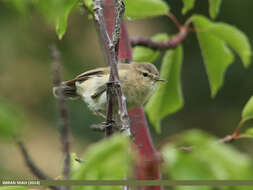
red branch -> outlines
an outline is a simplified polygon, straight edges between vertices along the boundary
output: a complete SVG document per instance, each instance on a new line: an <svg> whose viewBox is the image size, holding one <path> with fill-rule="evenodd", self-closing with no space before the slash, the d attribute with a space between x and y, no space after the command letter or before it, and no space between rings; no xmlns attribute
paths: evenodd
<svg viewBox="0 0 253 190"><path fill-rule="evenodd" d="M136 164L135 171L135 175L137 180L159 179L161 178L160 169L159 167L160 163L159 155L153 145L149 132L146 119L144 113L143 108L142 107L130 110L129 114L131 121L131 131L133 135L134 139L134 147L139 154L139 158ZM130 43L126 27L124 21L122 24L120 41L119 48L118 60L122 61L123 60L127 60L132 61L132 54L131 50ZM114 17L113 4L113 0L104 0L104 13L107 26L109 34L111 35L113 30ZM159 186L154 186L148 187L138 187L139 190L162 190L163 188Z"/></svg>

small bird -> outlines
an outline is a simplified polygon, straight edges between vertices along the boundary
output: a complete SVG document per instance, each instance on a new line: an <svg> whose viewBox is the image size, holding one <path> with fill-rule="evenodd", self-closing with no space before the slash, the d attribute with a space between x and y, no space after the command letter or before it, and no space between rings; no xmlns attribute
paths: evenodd
<svg viewBox="0 0 253 190"><path fill-rule="evenodd" d="M59 97L62 92L63 97L73 99L81 98L96 115L99 115L105 118L106 112L106 102L107 104L106 91L107 83L109 79L110 67L103 67L97 69L91 70L83 73L79 75L75 78L71 80L63 82L61 85L53 88L53 92L55 97ZM118 63L118 69L122 90L126 98L127 108L129 110L136 107L143 105L152 94L157 86L157 82L166 80L159 78L159 73L154 65L150 63L139 63L133 62L129 64Z"/></svg>

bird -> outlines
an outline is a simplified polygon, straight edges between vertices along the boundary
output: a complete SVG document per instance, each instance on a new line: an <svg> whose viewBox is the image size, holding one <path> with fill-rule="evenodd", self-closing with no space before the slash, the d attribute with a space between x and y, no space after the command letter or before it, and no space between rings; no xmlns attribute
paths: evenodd
<svg viewBox="0 0 253 190"><path fill-rule="evenodd" d="M58 98L62 96L67 99L82 99L94 113L94 114L99 115L105 118L107 101L106 94L107 83L109 79L110 73L110 67L103 67L91 70L90 70L83 73L74 78L74 79L62 82L60 85L53 88L53 92L54 96ZM155 66L151 63L145 62L131 62L130 64L126 63L119 63L117 64L119 76L121 84L122 91L126 98L127 109L129 110L142 105L147 101L154 92L157 86L157 82L166 81L166 80L160 78L159 73Z"/></svg>

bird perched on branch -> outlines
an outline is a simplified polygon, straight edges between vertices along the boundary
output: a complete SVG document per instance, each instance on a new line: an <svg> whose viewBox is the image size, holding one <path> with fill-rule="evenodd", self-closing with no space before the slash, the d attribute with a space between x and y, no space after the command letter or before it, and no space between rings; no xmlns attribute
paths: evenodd
<svg viewBox="0 0 253 190"><path fill-rule="evenodd" d="M81 98L95 114L105 117L106 113L106 106L107 102L106 93L107 83L109 79L110 71L110 67L104 67L85 72L79 75L75 78L71 80L63 82L61 85L53 88L53 92L56 97L62 96L66 98L74 99ZM154 65L150 63L136 63L134 62L130 64L118 63L118 69L122 90L126 98L127 106L128 110L139 106L143 105L152 94L156 87L157 82L162 81L166 81L159 77L159 73Z"/></svg>

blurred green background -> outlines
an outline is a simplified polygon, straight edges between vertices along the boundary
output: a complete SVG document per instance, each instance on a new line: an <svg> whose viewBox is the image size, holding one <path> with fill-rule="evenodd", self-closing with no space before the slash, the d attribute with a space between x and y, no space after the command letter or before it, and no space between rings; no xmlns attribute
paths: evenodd
<svg viewBox="0 0 253 190"><path fill-rule="evenodd" d="M56 177L61 171L61 150L57 128L57 115L55 107L55 100L52 94L52 60L49 46L56 44L61 53L64 80L69 80L84 71L105 65L92 19L88 19L88 13L78 8L69 17L67 33L62 40L58 40L53 27L31 6L27 13L11 5L5 0L0 0L0 104L11 106L15 111L10 114L14 121L18 117L20 122L16 125L22 133L22 137L36 163L50 175ZM182 73L182 81L185 104L182 110L166 118L162 123L162 134L158 135L150 125L150 130L156 147L168 140L173 136L181 133L187 129L201 129L220 138L232 133L239 122L242 108L253 93L253 66L246 70L238 59L231 65L226 74L224 85L215 99L211 99L208 82L199 47L195 34L190 34L184 43L184 50L185 54ZM72 150L78 154L84 153L90 143L96 142L102 138L104 134L90 130L91 124L97 123L103 120L91 114L84 102L79 101L68 101L73 139ZM241 30L249 37L251 44L253 39L253 26L251 22L253 4L253 0L224 0L217 20L237 26ZM0 134L0 176L7 178L23 178L32 176L26 168L20 153L16 147L14 141L3 139ZM147 20L127 21L128 29L131 37L138 36L151 36L160 32L167 32L171 34L178 32L175 26L166 16ZM244 139L233 142L233 146L253 157L252 140ZM182 2L177 0L168 0L172 11L182 23L192 12L183 17L181 15ZM194 13L208 14L208 1L197 1Z"/></svg>

